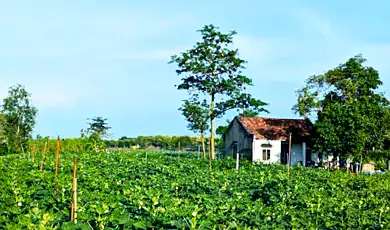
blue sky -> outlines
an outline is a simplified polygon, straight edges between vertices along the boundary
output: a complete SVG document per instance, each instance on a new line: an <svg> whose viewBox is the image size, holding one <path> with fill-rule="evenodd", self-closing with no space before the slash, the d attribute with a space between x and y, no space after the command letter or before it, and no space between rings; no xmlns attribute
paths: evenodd
<svg viewBox="0 0 390 230"><path fill-rule="evenodd" d="M196 31L206 24L214 24L224 32L236 29L235 45L240 51L240 57L248 61L245 74L253 79L254 85L250 90L251 94L271 104L266 108L271 112L263 116L280 117L298 117L290 110L296 101L295 91L302 86L308 76L321 73L360 53L368 59L367 63L379 71L384 85L381 89L389 99L390 73L390 32L387 28L390 23L388 12L390 4L387 0L367 1L227 1L190 1L132 1L124 0L100 1L96 0L36 1L0 1L0 98L6 97L8 86L18 83L23 84L32 95L33 104L39 109L35 134L69 137L81 135L79 130L86 127L86 118L97 116L107 117L112 129L112 137L147 135L192 135L178 109L186 93L175 90L174 85L181 81L175 73L175 66L167 64L171 55L190 48L200 37ZM237 113L232 111L216 123L222 124Z"/></svg>

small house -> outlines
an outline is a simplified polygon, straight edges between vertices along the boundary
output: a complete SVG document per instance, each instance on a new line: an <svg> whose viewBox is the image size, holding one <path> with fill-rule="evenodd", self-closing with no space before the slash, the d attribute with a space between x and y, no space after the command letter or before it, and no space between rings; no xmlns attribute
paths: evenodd
<svg viewBox="0 0 390 230"><path fill-rule="evenodd" d="M293 165L299 163L305 166L311 162L318 161L315 154L311 153L310 146L310 139L311 129L313 125L309 119L288 119L236 116L230 124L224 136L224 153L225 157L231 157L235 158L238 152L240 157L255 162L288 164L289 140L291 134L291 153L290 164Z"/></svg>

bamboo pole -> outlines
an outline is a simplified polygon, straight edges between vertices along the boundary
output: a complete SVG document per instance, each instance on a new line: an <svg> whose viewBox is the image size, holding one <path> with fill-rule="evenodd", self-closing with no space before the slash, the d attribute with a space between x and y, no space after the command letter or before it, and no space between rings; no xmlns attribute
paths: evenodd
<svg viewBox="0 0 390 230"><path fill-rule="evenodd" d="M180 168L180 150L178 153L178 165Z"/></svg>
<svg viewBox="0 0 390 230"><path fill-rule="evenodd" d="M288 159L288 178L290 175L290 166L291 152L291 140L292 134L290 131L289 136L289 146L288 157L287 161Z"/></svg>
<svg viewBox="0 0 390 230"><path fill-rule="evenodd" d="M60 148L60 140L59 135L57 139L56 150L56 159L55 168L56 166L55 171L54 179L55 183L55 187L57 185L58 177L59 166ZM54 188L54 194L56 194L56 188Z"/></svg>
<svg viewBox="0 0 390 230"><path fill-rule="evenodd" d="M34 144L32 148L32 163L36 162L35 161L36 148L36 144Z"/></svg>
<svg viewBox="0 0 390 230"><path fill-rule="evenodd" d="M74 160L73 169L72 186L72 197L71 214L71 221L73 221L76 225L77 221L77 159L75 156Z"/></svg>
<svg viewBox="0 0 390 230"><path fill-rule="evenodd" d="M47 140L44 145L44 149L42 153L42 159L40 167L40 171L44 170L43 169L45 158L45 154L47 150Z"/></svg>

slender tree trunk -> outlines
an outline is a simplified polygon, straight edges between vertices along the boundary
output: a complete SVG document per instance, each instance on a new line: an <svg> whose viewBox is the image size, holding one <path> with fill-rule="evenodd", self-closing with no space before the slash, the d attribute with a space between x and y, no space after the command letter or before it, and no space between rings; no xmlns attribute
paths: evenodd
<svg viewBox="0 0 390 230"><path fill-rule="evenodd" d="M17 146L18 148L20 144L21 147L21 141L19 139L20 128L19 125L19 119L18 121L16 133L16 138L15 142L16 140L15 147Z"/></svg>
<svg viewBox="0 0 390 230"><path fill-rule="evenodd" d="M214 134L214 128L215 124L214 111L214 106L215 100L214 102L215 96L213 93L211 96L210 114L210 120L211 124L210 131L210 159L213 160L215 159L215 151Z"/></svg>
<svg viewBox="0 0 390 230"><path fill-rule="evenodd" d="M206 158L206 154L205 143L204 131L202 131L201 135L202 149L202 157L205 158Z"/></svg>

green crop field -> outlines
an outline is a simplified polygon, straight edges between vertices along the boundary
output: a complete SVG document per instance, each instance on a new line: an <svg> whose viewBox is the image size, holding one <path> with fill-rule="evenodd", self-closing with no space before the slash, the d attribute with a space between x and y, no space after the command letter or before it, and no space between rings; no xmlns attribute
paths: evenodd
<svg viewBox="0 0 390 230"><path fill-rule="evenodd" d="M236 173L234 159L214 160L211 174L209 160L197 160L197 154L182 153L179 166L176 152L152 151L141 151L127 152L102 153L88 152L77 154L79 161L77 167L77 192L78 196L77 225L70 221L72 179L73 153L61 153L58 183L54 183L55 160L54 153L48 153L43 171L39 170L41 159L37 156L34 163L29 155L13 155L0 157L0 165L2 172L0 178L0 229L168 229L332 229L390 229L390 177L387 173L383 175L354 175L339 171L334 172L296 167L292 168L290 178L287 178L286 167L281 165L252 164L248 162L240 162L240 172ZM57 191L54 196L54 187Z"/></svg>

